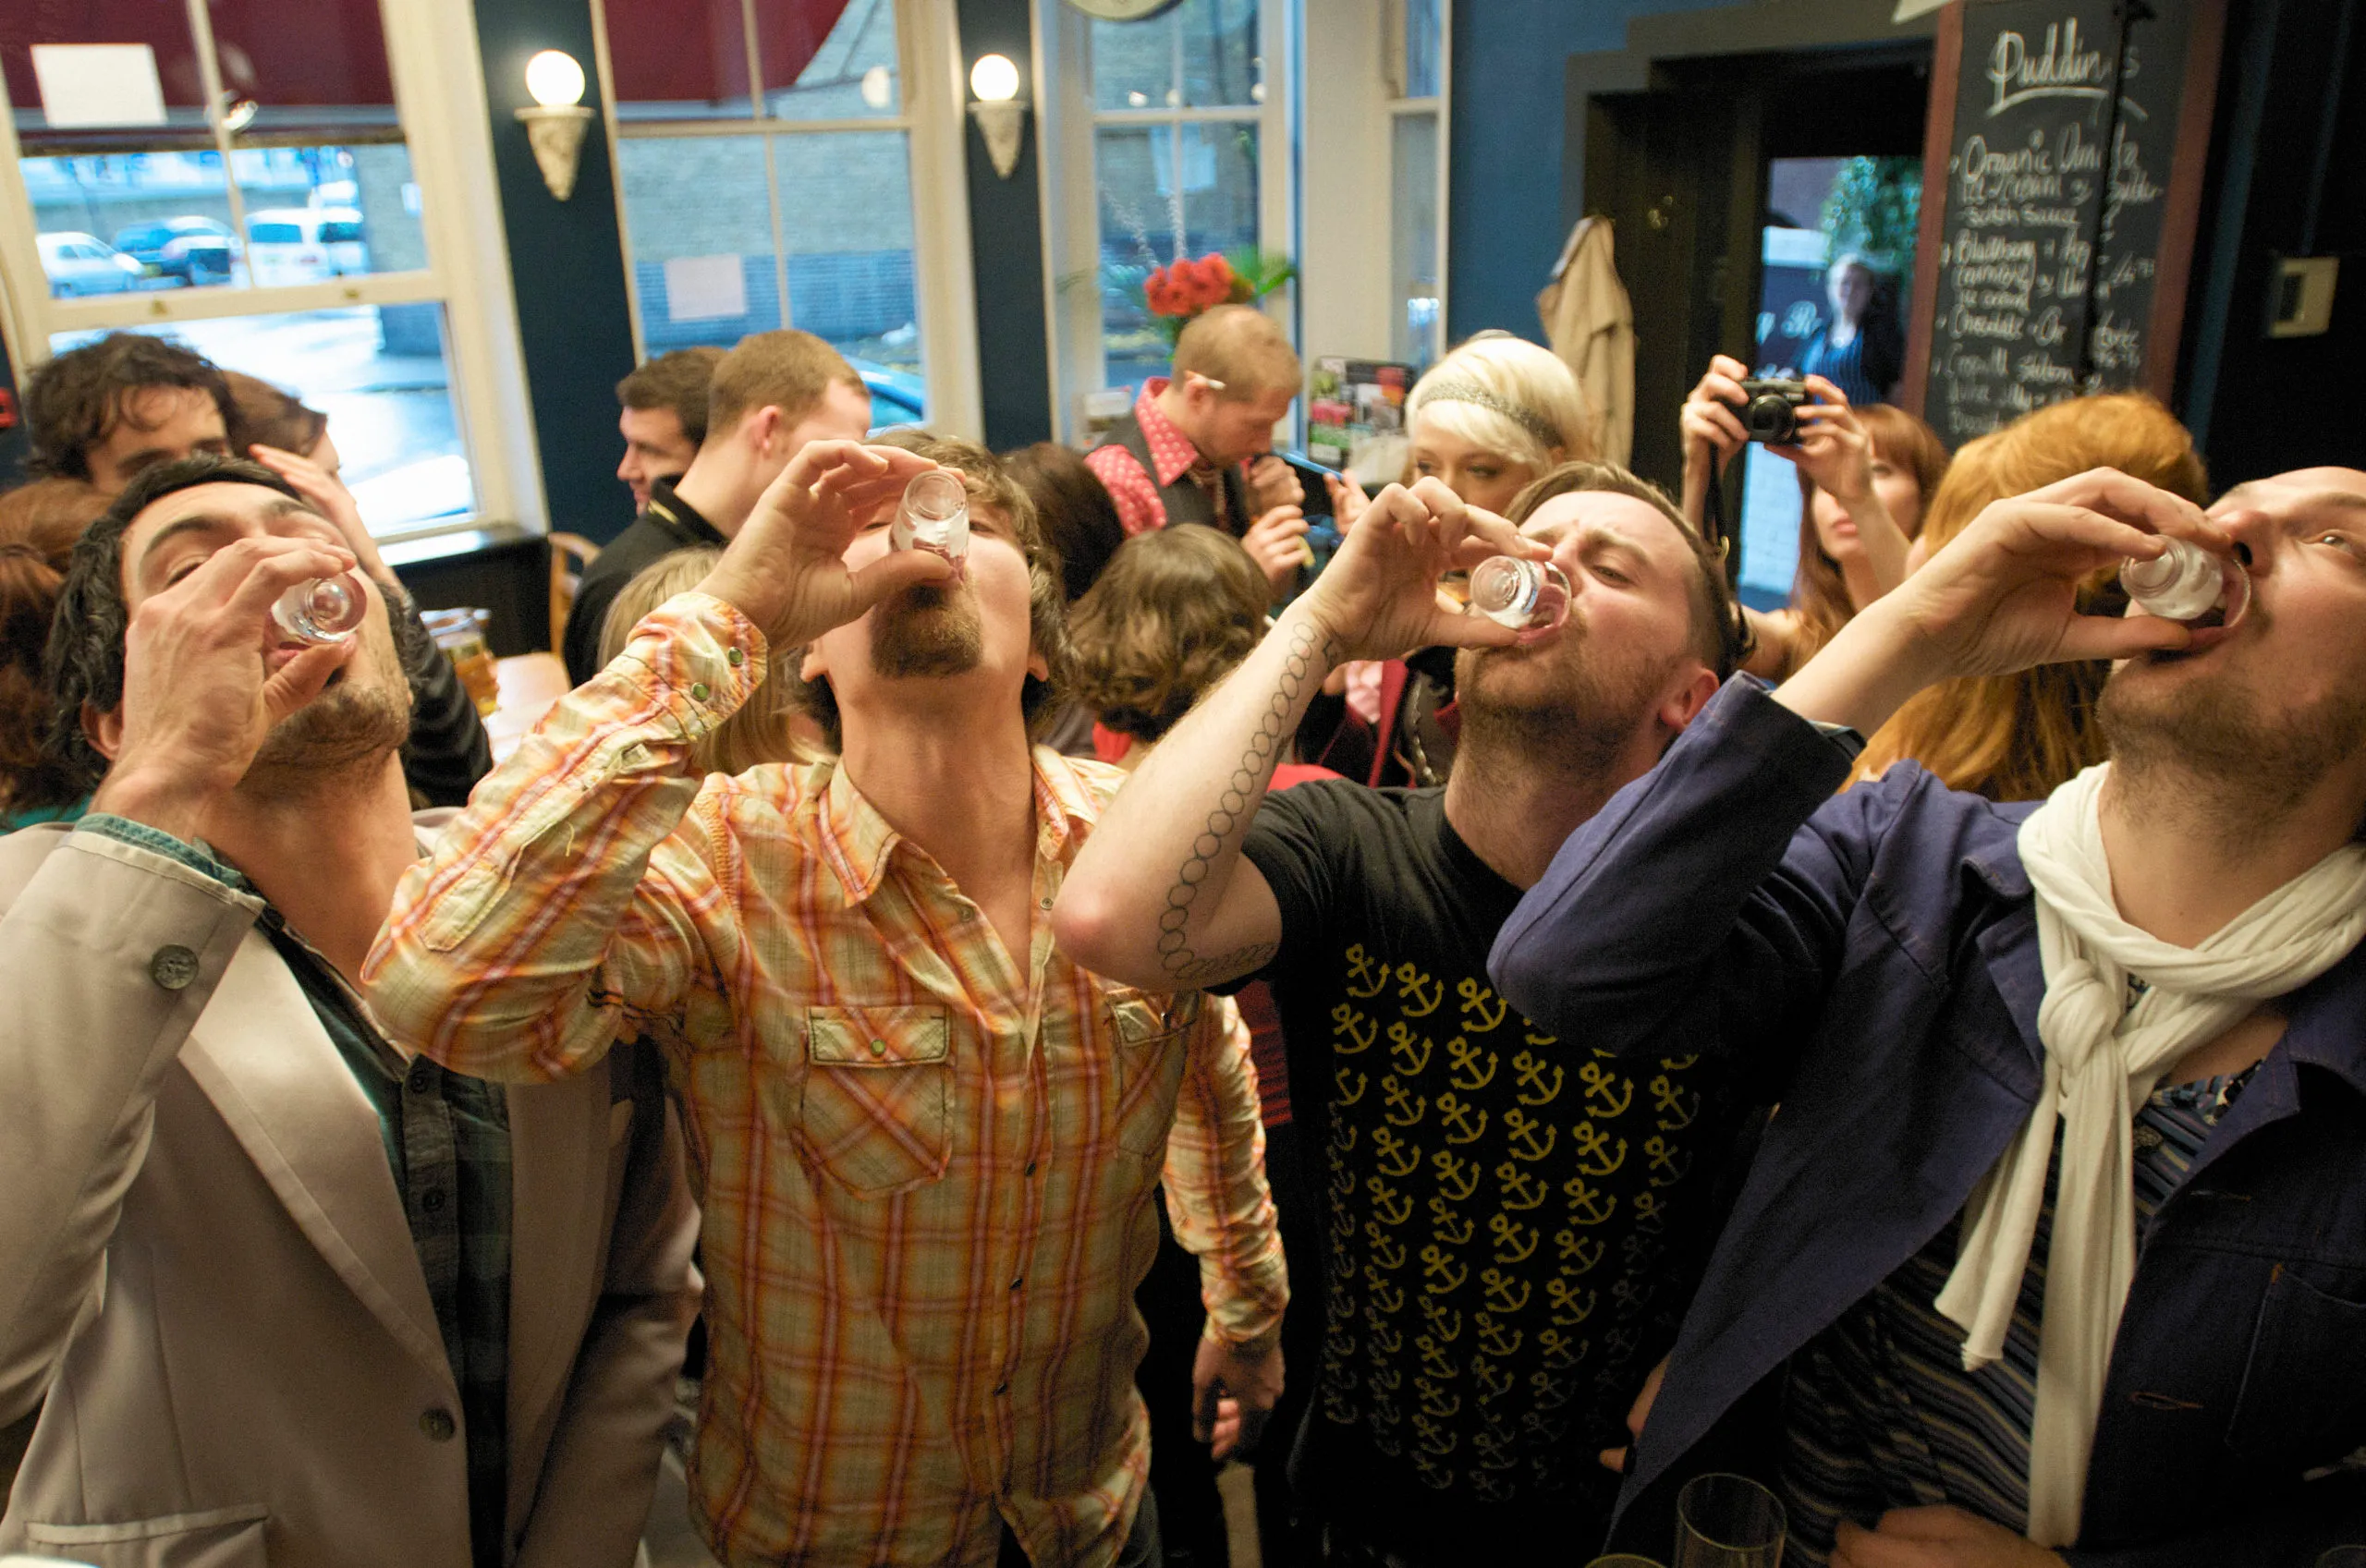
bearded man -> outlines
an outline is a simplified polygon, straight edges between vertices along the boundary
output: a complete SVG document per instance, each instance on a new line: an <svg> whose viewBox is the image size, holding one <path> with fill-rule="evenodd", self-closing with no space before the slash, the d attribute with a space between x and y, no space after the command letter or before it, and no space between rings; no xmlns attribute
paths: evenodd
<svg viewBox="0 0 2366 1568"><path fill-rule="evenodd" d="M1323 1164L1308 1178L1327 1190L1323 1358L1293 1482L1322 1520L1330 1562L1438 1564L1565 1558L1604 1537L1617 1483L1595 1456L1626 1441L1625 1415L1672 1337L1732 1121L1723 1087L1677 1056L1629 1074L1597 1062L1584 1033L1542 1031L1489 990L1483 962L1498 928L1568 833L1659 759L1734 669L1741 633L1719 562L1654 487L1611 465L1574 462L1538 479L1502 518L1466 506L1437 480L1381 492L1328 567L1236 673L1176 727L1138 770L1072 873L1054 916L1060 941L1095 969L1142 985L1270 983L1283 1020L1295 1114ZM1339 662L1458 643L1456 678L1465 717L1456 770L1443 788L1372 790L1340 780L1265 792L1307 703ZM1440 606L1440 576L1497 553L1553 561L1572 584L1570 614L1557 632L1526 637Z"/></svg>

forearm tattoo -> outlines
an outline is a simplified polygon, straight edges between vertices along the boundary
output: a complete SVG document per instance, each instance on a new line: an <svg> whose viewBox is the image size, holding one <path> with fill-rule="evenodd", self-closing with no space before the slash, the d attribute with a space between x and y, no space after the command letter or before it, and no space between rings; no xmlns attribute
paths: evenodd
<svg viewBox="0 0 2366 1568"><path fill-rule="evenodd" d="M1166 894L1156 946L1165 973L1179 984L1195 986L1225 978L1259 967L1278 950L1274 942L1249 943L1224 953L1201 956L1189 943L1190 908L1221 854L1244 829L1251 809L1287 742L1293 715L1309 681L1319 681L1338 657L1338 645L1302 620L1291 626L1284 668L1258 727Z"/></svg>

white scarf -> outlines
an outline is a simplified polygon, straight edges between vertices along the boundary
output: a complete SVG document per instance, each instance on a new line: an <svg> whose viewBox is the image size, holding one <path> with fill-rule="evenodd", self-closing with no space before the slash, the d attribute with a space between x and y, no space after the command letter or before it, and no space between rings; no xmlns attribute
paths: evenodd
<svg viewBox="0 0 2366 1568"><path fill-rule="evenodd" d="M2037 1022L2045 1054L2042 1092L2028 1123L1969 1201L1958 1261L1935 1306L1967 1331L1963 1366L1974 1371L1998 1357L2027 1268L2060 1122L2062 1153L2041 1325L2031 1461L2029 1538L2043 1546L2069 1545L2079 1532L2088 1464L2113 1343L2134 1269L2132 1118L2169 1067L2251 1013L2258 1003L2284 995L2333 966L2366 935L2366 847L2348 844L2264 897L2194 949L2162 942L2123 920L2115 903L2097 807L2109 767L2102 763L2063 784L2019 829L2018 851L2032 883L2045 990ZM2132 1008L2123 1006L2130 976L2149 988Z"/></svg>

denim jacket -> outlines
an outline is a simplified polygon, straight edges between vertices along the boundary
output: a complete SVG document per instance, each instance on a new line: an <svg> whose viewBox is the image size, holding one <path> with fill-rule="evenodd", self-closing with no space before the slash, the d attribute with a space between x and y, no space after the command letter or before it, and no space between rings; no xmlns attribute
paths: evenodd
<svg viewBox="0 0 2366 1568"><path fill-rule="evenodd" d="M1743 676L1727 685L1653 772L1632 783L1568 841L1501 931L1489 966L1500 992L1543 1029L1587 1038L1619 1054L1651 1055L1666 1038L1714 1041L1780 1105L1682 1329L1621 1504L1680 1482L1744 1395L1957 1216L2026 1121L2042 1082L2036 1015L2044 988L2032 900L2015 839L2029 810L1951 791L1912 765L1836 797L1848 752ZM2075 1565L2310 1564L2331 1543L2366 1540L2366 1473L2337 1467L2366 1441L2366 947L2286 999L2290 1025L2141 1235L2094 1439Z"/></svg>

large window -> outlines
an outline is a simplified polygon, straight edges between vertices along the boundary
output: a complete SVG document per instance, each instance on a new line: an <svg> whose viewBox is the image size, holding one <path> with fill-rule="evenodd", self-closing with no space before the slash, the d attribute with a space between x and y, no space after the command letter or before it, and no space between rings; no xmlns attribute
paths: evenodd
<svg viewBox="0 0 2366 1568"><path fill-rule="evenodd" d="M881 425L924 420L954 432L974 425L976 401L967 305L967 227L957 168L958 133L946 88L912 92L911 82L939 80L931 65L950 61L949 18L903 0L604 0L601 24L638 341L644 357L691 345L729 346L745 334L792 325L830 340L865 373Z"/></svg>
<svg viewBox="0 0 2366 1568"><path fill-rule="evenodd" d="M1168 366L1167 342L1140 302L1140 280L1152 269L1183 257L1252 248L1293 252L1289 40L1294 0L1187 0L1147 22L1090 21L1064 5L1043 12L1048 68L1057 87L1046 140L1057 139L1053 190L1063 388L1072 395L1107 387L1135 388Z"/></svg>
<svg viewBox="0 0 2366 1568"><path fill-rule="evenodd" d="M1447 0L1390 0L1389 17L1398 34L1389 41L1391 273L1391 358L1424 367L1442 352L1444 251L1442 220L1445 176L1443 126L1445 102Z"/></svg>
<svg viewBox="0 0 2366 1568"><path fill-rule="evenodd" d="M393 537L519 513L511 451L499 436L480 436L516 382L514 332L506 334L508 375L494 345L505 328L466 284L486 204L459 172L484 158L459 148L455 127L483 124L482 100L463 104L446 79L444 31L467 25L464 6L422 0L382 13L379 0L85 0L75 6L0 6L0 79L6 107L0 151L0 218L24 213L30 223L0 222L12 346L28 362L126 328L177 337L225 366L275 383L327 412L348 479L373 530Z"/></svg>

